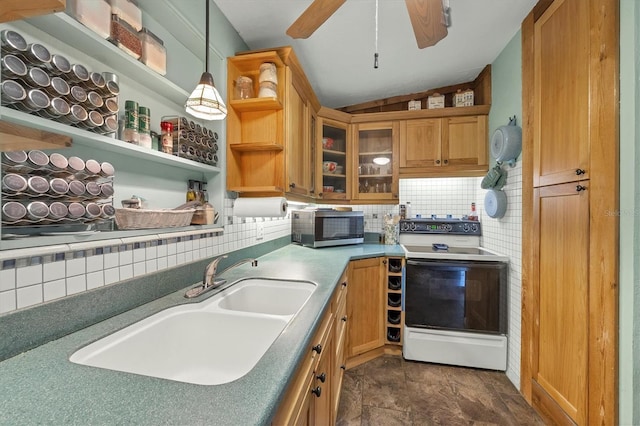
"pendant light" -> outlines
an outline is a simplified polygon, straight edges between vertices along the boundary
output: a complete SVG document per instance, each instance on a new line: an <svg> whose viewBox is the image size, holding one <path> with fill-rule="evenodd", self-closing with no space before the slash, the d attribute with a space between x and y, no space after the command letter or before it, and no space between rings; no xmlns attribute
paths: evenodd
<svg viewBox="0 0 640 426"><path fill-rule="evenodd" d="M227 108L220 94L214 85L213 77L209 72L209 0L205 0L206 4L206 20L205 37L206 41L205 58L205 71L202 75L198 84L187 100L185 106L186 112L194 117L205 120L223 120L227 114Z"/></svg>

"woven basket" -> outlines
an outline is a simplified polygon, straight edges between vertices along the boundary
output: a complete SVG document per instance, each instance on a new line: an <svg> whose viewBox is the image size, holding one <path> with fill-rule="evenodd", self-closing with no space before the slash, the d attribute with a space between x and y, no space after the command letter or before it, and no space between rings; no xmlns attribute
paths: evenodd
<svg viewBox="0 0 640 426"><path fill-rule="evenodd" d="M161 228L182 227L190 225L195 209L181 210L173 210L171 209L163 210L135 209L127 208L116 209L115 220L118 229L142 229Z"/></svg>

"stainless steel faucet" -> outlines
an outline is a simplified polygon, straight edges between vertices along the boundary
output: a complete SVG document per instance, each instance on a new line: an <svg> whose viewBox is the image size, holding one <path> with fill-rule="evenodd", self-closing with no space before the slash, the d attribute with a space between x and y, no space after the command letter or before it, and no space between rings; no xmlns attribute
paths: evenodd
<svg viewBox="0 0 640 426"><path fill-rule="evenodd" d="M208 291L219 287L228 281L225 279L220 279L216 280L215 277L217 270L218 263L223 259L228 258L226 254L215 259L206 266L204 273L203 282L202 284L192 288L187 291L184 296L187 298L193 298L201 295ZM227 271L240 265L251 262L252 267L257 267L258 261L252 258L246 258L226 268L223 272Z"/></svg>

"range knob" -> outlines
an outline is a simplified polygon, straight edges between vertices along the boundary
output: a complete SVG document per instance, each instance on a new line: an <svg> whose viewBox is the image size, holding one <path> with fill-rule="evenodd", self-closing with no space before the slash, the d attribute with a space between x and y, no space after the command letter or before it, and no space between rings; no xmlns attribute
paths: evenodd
<svg viewBox="0 0 640 426"><path fill-rule="evenodd" d="M463 223L463 230L464 232L468 232L470 231L470 227L469 224L465 223L464 225Z"/></svg>
<svg viewBox="0 0 640 426"><path fill-rule="evenodd" d="M445 229L447 232L451 232L452 230L452 226L451 224L447 224L445 225Z"/></svg>
<svg viewBox="0 0 640 426"><path fill-rule="evenodd" d="M416 226L415 222L411 222L410 225L410 229L411 231L415 231L416 230Z"/></svg>
<svg viewBox="0 0 640 426"><path fill-rule="evenodd" d="M404 222L401 225L401 231L406 231L410 228L409 227L408 223Z"/></svg>
<svg viewBox="0 0 640 426"><path fill-rule="evenodd" d="M472 225L471 226L471 231L473 232L477 232L478 230L478 225L474 224Z"/></svg>

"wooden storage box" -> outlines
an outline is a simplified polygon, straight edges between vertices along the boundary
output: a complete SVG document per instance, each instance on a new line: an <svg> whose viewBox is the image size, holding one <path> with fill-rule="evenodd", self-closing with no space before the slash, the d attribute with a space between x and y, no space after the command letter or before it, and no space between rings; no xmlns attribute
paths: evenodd
<svg viewBox="0 0 640 426"><path fill-rule="evenodd" d="M116 210L115 217L115 221L118 229L146 229L161 228L182 227L190 225L195 211L195 209L181 210L164 209L160 210L122 208L121 208Z"/></svg>
<svg viewBox="0 0 640 426"><path fill-rule="evenodd" d="M474 106L474 91L470 89L465 91L458 91L454 96L454 107Z"/></svg>

